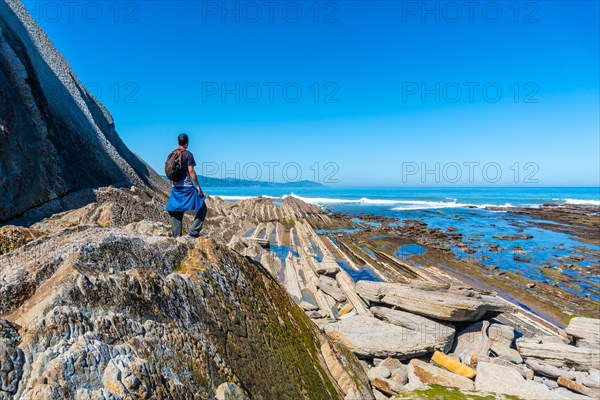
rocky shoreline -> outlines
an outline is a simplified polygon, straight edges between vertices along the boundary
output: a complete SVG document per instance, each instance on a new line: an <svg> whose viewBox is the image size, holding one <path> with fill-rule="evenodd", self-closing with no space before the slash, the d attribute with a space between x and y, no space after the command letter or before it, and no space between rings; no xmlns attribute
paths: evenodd
<svg viewBox="0 0 600 400"><path fill-rule="evenodd" d="M379 251L359 253L355 244L339 245L346 229L364 233L350 217L332 214L293 198L281 200L257 198L232 203L209 197L209 211L204 240L171 239L161 198L139 188L105 188L94 191L96 201L78 209L62 212L27 227L8 225L0 227L2 241L0 303L2 311L2 365L11 366L2 374L4 398L127 398L134 397L239 399L248 396L279 399L285 392L309 398L381 399L398 398L428 398L441 392L468 398L574 399L595 397L600 391L600 320L573 317L565 331L488 290L475 289L439 268L416 266ZM373 254L379 269L370 279L361 279L370 263L361 264Z"/></svg>
<svg viewBox="0 0 600 400"><path fill-rule="evenodd" d="M581 241L595 245L600 247L600 206L584 205L567 205L545 204L540 207L513 207L509 208L503 207L488 207L488 209L498 211L505 211L520 215L525 215L537 219L536 224L546 229L567 234L576 237Z"/></svg>
<svg viewBox="0 0 600 400"><path fill-rule="evenodd" d="M418 221L390 228L390 222L384 218L363 216L357 221L341 214L334 214L292 198L279 201L268 199L253 199L232 203L219 203L222 216L227 215L226 208L247 210L249 222L243 223L245 213L235 213L235 220L239 225L238 234L225 233L225 237L231 237L229 245L266 266L274 277L278 277L290 295L316 324L331 338L342 344L360 358L374 388L374 396L380 398L418 389L424 384L457 387L463 390L485 390L528 398L579 398L575 394L566 391L565 387L574 388L578 377L569 370L583 370L595 379L598 366L597 345L568 334L557 326L524 308L507 302L493 292L471 288L457 277L438 266L411 265L411 260L401 260L381 250L386 246L370 247L367 236L388 241L393 230L404 232L404 240L411 236L427 237L429 251L432 244L447 237L458 238L455 233L445 233L433 230L429 236L422 234L427 228ZM589 368L569 361L559 363L539 354L538 350L547 354L560 350L567 361L570 352L591 356ZM444 376L432 381L404 380L414 375L415 364L427 370L425 375ZM352 279L351 275L359 276L364 265L370 267L379 282ZM467 379L476 378L456 385L448 383L464 367L470 367ZM597 319L573 318L566 331L573 335L575 324L599 324ZM491 382L498 373L522 377L499 386ZM582 385L577 393L593 394L598 387L581 377L590 387ZM474 332L483 338L474 351L469 343L461 343L461 337L468 336L463 342L473 342ZM377 367L384 361L395 365L393 373ZM586 343L589 347L581 351L569 343ZM536 352L529 353L529 343L536 345ZM382 373L369 372L376 369Z"/></svg>
<svg viewBox="0 0 600 400"><path fill-rule="evenodd" d="M576 294L580 290L565 290L580 282L585 282L593 294L600 295L600 287L593 278L600 275L600 252L581 246L574 249L574 253L558 259L559 268L545 261L535 260L535 265L544 279L535 279L519 271L500 268L498 264L484 263L485 257L469 254L485 247L490 258L497 252L504 251L514 255L514 260L529 263L536 253L530 250L520 249L512 244L515 235L495 235L496 241L506 243L501 249L497 243L487 243L476 234L469 237L461 234L451 226L446 230L428 227L426 223L419 220L408 220L401 222L394 218L390 218L361 215L360 219L365 223L358 231L337 233L328 231L328 235L353 254L356 262L397 278L397 270L403 270L407 277L415 277L419 274L438 273L440 269L464 283L481 289L494 291L507 300L518 303L555 325L564 327L573 315L594 317L600 314L600 303L589 295ZM547 223L553 230L577 237L581 221L597 221L598 206L568 206L565 217L559 218L562 207L552 207L553 218L564 221L560 224ZM527 212L540 218L539 209L517 209L516 216ZM591 244L597 243L600 233L591 236L592 223L587 232ZM398 255L398 249L415 247L419 251ZM527 223L542 226L547 230L543 220L536 218ZM589 266L582 267L576 263L584 259L589 261ZM464 257L458 257L453 249L459 249ZM419 268L407 268L407 263ZM388 268L389 264L394 266L393 271ZM500 211L512 212L512 208ZM579 215L580 219L574 219L573 215Z"/></svg>

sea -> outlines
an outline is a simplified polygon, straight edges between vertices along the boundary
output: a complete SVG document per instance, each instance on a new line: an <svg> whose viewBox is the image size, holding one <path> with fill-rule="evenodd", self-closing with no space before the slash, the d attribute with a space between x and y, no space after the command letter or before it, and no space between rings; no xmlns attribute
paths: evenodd
<svg viewBox="0 0 600 400"><path fill-rule="evenodd" d="M518 273L535 280L551 282L551 278L542 273L544 268L550 268L570 276L571 280L567 285L557 281L553 283L578 295L585 295L600 302L600 276L593 274L593 270L599 267L600 247L580 240L576 237L545 228L556 222L546 221L537 221L527 216L510 213L511 207L538 207L544 204L600 205L600 187L579 187L523 188L519 187L419 188L343 188L339 187L293 188L262 188L206 187L206 192L230 202L259 196L276 198L295 197L333 212L340 212L353 216L358 223L362 214L398 218L400 225L404 220L416 219L426 222L430 228L439 228L445 231L450 228L463 235L463 241L469 244L468 250L457 248L452 249L458 258L472 258L484 265ZM419 245L411 245L397 250L396 257L410 257L425 251ZM514 234L531 236L527 239L503 240L494 237ZM509 211L497 211L486 209L491 206L503 206ZM488 246L480 243L498 244L499 250L492 252ZM321 230L319 234L328 234Z"/></svg>
<svg viewBox="0 0 600 400"><path fill-rule="evenodd" d="M543 204L565 204L600 205L600 187L573 187L535 188L505 187L433 188L429 187L415 188L385 188L305 187L268 188L256 187L211 187L206 191L215 196L220 196L226 200L238 200L258 196L275 197L279 198L289 196L298 197L310 203L326 206L341 212L356 213L375 213L388 215L392 212L412 210L459 208L470 206L484 207L493 206L538 207Z"/></svg>

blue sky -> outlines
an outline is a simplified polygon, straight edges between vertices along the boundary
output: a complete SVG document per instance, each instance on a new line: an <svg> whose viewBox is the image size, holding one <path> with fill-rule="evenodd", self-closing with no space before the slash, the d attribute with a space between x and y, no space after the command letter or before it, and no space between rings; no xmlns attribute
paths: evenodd
<svg viewBox="0 0 600 400"><path fill-rule="evenodd" d="M111 110L119 133L128 146L159 171L179 132L187 132L201 170L214 177L232 176L279 180L308 179L347 186L489 185L598 186L600 180L599 3L595 1L478 2L330 1L266 2L144 1L81 1L71 7L62 2L26 1L26 6L71 64L81 81Z"/></svg>

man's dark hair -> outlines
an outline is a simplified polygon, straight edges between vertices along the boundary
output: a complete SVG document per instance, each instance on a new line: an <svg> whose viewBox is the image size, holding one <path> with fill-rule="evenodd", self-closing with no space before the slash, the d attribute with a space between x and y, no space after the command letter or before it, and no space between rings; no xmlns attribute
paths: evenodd
<svg viewBox="0 0 600 400"><path fill-rule="evenodd" d="M178 136L178 143L180 146L184 146L188 144L189 143L189 139L187 134L183 133Z"/></svg>

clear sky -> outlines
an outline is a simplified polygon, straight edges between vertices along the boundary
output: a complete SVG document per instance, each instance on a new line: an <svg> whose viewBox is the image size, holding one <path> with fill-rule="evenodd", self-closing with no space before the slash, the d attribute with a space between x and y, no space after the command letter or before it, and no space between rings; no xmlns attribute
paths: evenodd
<svg viewBox="0 0 600 400"><path fill-rule="evenodd" d="M386 1L269 1L247 2L175 1L108 1L25 1L26 7L69 61L81 81L110 109L124 142L160 172L179 132L188 132L201 171L213 177L231 176L280 180L307 179L347 186L444 185L492 184L558 186L600 185L599 1L460 1L456 2Z"/></svg>

